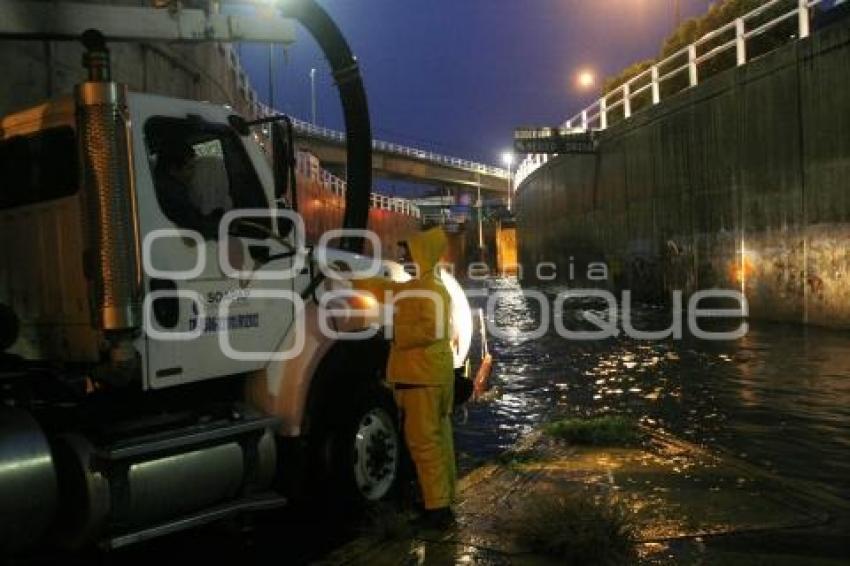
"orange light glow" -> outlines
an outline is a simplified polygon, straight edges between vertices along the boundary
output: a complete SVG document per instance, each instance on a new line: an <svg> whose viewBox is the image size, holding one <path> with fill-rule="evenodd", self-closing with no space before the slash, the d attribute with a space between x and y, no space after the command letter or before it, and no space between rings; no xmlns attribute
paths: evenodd
<svg viewBox="0 0 850 566"><path fill-rule="evenodd" d="M741 261L737 261L731 264L729 270L729 276L731 280L737 283L743 283L749 279L750 279L755 270L755 267L748 257Z"/></svg>
<svg viewBox="0 0 850 566"><path fill-rule="evenodd" d="M351 307L361 311L369 311L377 307L378 303L375 297L369 294L358 294L358 295L349 297L348 300Z"/></svg>
<svg viewBox="0 0 850 566"><path fill-rule="evenodd" d="M596 83L596 75L592 70L588 69L582 69L577 73L576 78L576 83L580 89L586 90L590 89L594 87Z"/></svg>

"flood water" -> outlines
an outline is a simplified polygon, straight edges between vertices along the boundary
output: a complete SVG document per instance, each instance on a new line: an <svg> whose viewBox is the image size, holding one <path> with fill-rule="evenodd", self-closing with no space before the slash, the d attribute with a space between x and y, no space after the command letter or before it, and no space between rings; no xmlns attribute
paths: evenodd
<svg viewBox="0 0 850 566"><path fill-rule="evenodd" d="M552 327L542 338L529 339L518 333L538 327L542 310L534 300L524 298L515 280L488 281L488 287L502 292L490 324L514 334L502 337L490 336L489 346L495 362L491 382L495 395L489 402L470 406L468 421L456 427L463 468L492 456L512 445L520 436L554 416L584 416L614 413L632 415L648 425L715 449L724 450L787 478L808 482L810 486L850 500L850 333L804 326L751 322L749 332L741 339L720 342L699 340L688 334L686 320L683 340L640 341L625 336L599 341L570 341L558 335ZM634 327L649 330L668 328L670 321L669 309L644 305L631 307ZM562 315L566 323L582 320L582 311L599 309L597 304L567 302ZM560 288L542 289L551 305Z"/></svg>

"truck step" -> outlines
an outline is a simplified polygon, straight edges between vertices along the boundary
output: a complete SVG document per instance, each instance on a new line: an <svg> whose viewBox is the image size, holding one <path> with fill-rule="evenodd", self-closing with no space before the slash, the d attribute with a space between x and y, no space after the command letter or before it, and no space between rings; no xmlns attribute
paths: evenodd
<svg viewBox="0 0 850 566"><path fill-rule="evenodd" d="M273 429L279 425L279 421L276 417L258 416L236 421L230 420L200 424L169 432L142 436L116 443L98 450L95 456L104 461L111 462L151 457L152 455L183 451L188 447L212 444L237 437L261 433L268 429Z"/></svg>
<svg viewBox="0 0 850 566"><path fill-rule="evenodd" d="M280 508L287 504L286 498L277 493L270 492L268 493L258 494L224 504L154 526L116 536L102 541L101 546L102 550L114 550L159 537L224 519L240 513L264 511Z"/></svg>

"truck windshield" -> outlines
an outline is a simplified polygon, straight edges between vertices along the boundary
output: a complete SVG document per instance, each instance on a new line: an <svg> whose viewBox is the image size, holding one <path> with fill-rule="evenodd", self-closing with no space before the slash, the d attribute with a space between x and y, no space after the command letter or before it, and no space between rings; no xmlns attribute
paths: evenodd
<svg viewBox="0 0 850 566"><path fill-rule="evenodd" d="M237 134L227 125L211 124L195 118L183 119L156 117L148 120L145 126L145 139L158 202L164 215L179 227L198 231L207 239L213 239L218 235L219 222L223 214L233 209L268 208L268 204L255 170Z"/></svg>

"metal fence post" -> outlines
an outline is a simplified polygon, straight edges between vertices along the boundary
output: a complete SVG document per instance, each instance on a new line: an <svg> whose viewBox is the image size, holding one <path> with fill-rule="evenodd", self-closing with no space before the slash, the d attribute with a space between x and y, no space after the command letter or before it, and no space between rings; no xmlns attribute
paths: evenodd
<svg viewBox="0 0 850 566"><path fill-rule="evenodd" d="M688 48L688 60L689 76L690 86L696 86L698 83L697 51L695 44L691 44Z"/></svg>
<svg viewBox="0 0 850 566"><path fill-rule="evenodd" d="M589 125L588 122L588 116L587 111L586 109L582 111L582 126L585 131L588 130Z"/></svg>
<svg viewBox="0 0 850 566"><path fill-rule="evenodd" d="M659 74L659 70L657 65L653 65L651 70L652 90L652 101L654 105L660 103L660 91Z"/></svg>
<svg viewBox="0 0 850 566"><path fill-rule="evenodd" d="M632 113L631 104L631 98L630 85L627 81L623 86L623 94L624 116L626 119L630 118Z"/></svg>
<svg viewBox="0 0 850 566"><path fill-rule="evenodd" d="M798 12L799 18L799 38L801 39L809 37L810 33L809 4L809 0L799 0L799 8Z"/></svg>
<svg viewBox="0 0 850 566"><path fill-rule="evenodd" d="M607 129L608 122L607 117L607 100L606 96L601 97L599 103L600 108L599 115L599 126L601 130Z"/></svg>
<svg viewBox="0 0 850 566"><path fill-rule="evenodd" d="M745 65L747 61L746 44L746 26L743 18L737 18L735 22L736 36L737 66Z"/></svg>

